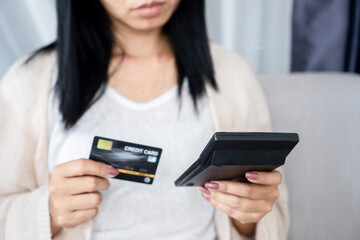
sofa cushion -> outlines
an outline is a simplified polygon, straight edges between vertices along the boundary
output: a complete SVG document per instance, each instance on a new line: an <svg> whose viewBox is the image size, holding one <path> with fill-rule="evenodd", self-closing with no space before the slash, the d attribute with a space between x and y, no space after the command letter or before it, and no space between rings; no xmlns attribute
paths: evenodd
<svg viewBox="0 0 360 240"><path fill-rule="evenodd" d="M289 188L291 223L289 239L360 239L360 102L360 76L351 74L326 73L299 74L284 76L264 76L260 78L270 109L274 131L299 132L300 142L293 152L288 157L284 167L286 181Z"/></svg>

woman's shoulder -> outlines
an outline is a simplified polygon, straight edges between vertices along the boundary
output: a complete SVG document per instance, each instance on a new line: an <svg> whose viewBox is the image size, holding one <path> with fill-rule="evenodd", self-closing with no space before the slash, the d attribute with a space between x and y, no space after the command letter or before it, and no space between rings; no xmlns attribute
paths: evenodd
<svg viewBox="0 0 360 240"><path fill-rule="evenodd" d="M39 116L46 116L43 114L46 110L50 89L53 66L54 68L56 61L55 51L50 51L48 52L41 52L35 55L31 59L27 56L22 58L15 63L13 65L8 71L0 82L0 107L7 115L12 116L27 115L29 122L37 122L38 120ZM16 119L16 121L20 120L21 117ZM0 118L0 122L5 120ZM37 119L37 120L31 121L31 119Z"/></svg>
<svg viewBox="0 0 360 240"><path fill-rule="evenodd" d="M33 55L28 55L23 57L15 62L9 69L6 73L1 81L1 85L21 85L25 87L35 87L41 84L47 83L49 75L50 77L53 68L54 68L56 61L56 50L50 50L48 51L41 51Z"/></svg>
<svg viewBox="0 0 360 240"><path fill-rule="evenodd" d="M245 73L241 71L248 71L252 72L250 65L239 55L233 52L228 50L221 46L215 43L212 42L209 44L213 62L215 69L218 68L224 68L224 69L232 71L236 73Z"/></svg>
<svg viewBox="0 0 360 240"><path fill-rule="evenodd" d="M209 44L211 53L213 58L215 61L220 60L228 62L231 65L233 61L238 64L242 64L247 65L246 61L239 55L231 51L230 51L214 42L210 42Z"/></svg>
<svg viewBox="0 0 360 240"><path fill-rule="evenodd" d="M250 66L242 57L237 54L226 49L214 43L210 43L210 49L212 57L215 75L218 85L230 86L237 86L242 85L243 87L258 88L259 86L254 72Z"/></svg>
<svg viewBox="0 0 360 240"><path fill-rule="evenodd" d="M208 92L213 102L213 105L218 113L217 116L217 125L219 130L233 131L237 130L258 131L266 131L270 130L270 119L265 99L260 85L251 67L243 58L236 54L227 50L220 46L210 42L211 53L215 72L215 76L219 92L208 87ZM232 116L243 116L236 118Z"/></svg>

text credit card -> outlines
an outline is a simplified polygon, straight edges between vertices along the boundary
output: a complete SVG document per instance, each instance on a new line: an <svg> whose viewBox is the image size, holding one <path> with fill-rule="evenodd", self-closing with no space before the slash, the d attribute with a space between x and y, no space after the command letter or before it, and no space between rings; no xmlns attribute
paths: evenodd
<svg viewBox="0 0 360 240"><path fill-rule="evenodd" d="M121 141L101 137L95 136L94 139L90 155L90 159L110 165L119 170L119 174L114 178L148 184L152 184L155 176L156 171L161 155L162 149L154 147Z"/></svg>

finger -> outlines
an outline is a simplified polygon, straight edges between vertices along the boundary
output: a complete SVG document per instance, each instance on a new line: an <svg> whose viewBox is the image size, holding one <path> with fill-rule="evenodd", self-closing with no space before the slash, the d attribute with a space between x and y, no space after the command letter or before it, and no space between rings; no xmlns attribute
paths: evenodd
<svg viewBox="0 0 360 240"><path fill-rule="evenodd" d="M95 218L98 213L98 209L96 208L92 208L94 209L83 210L77 211L72 212L72 213L67 215L61 216L57 219L57 223L61 226L66 227L74 227L80 224Z"/></svg>
<svg viewBox="0 0 360 240"><path fill-rule="evenodd" d="M63 182L65 183L58 186L60 188L57 193L58 194L74 195L77 194L94 192L106 190L109 188L110 184L108 179L92 176L81 176L83 177L78 177L68 178Z"/></svg>
<svg viewBox="0 0 360 240"><path fill-rule="evenodd" d="M60 171L64 177L71 177L89 175L101 177L105 178L112 177L113 177L119 174L118 170L108 165L88 159L80 159L72 161L57 166L57 171Z"/></svg>
<svg viewBox="0 0 360 240"><path fill-rule="evenodd" d="M232 208L240 210L243 212L255 212L259 213L270 212L272 209L272 205L269 201L261 200L254 200L246 198L239 197L234 195L215 191L214 191L209 194L209 198Z"/></svg>
<svg viewBox="0 0 360 240"><path fill-rule="evenodd" d="M271 172L247 172L245 175L247 179L251 182L258 184L269 185L277 185L281 184L282 180L282 176L280 172L276 170L275 170Z"/></svg>
<svg viewBox="0 0 360 240"><path fill-rule="evenodd" d="M258 213L253 212L255 213L242 212L241 210L232 208L220 202L215 201L214 199L210 199L209 203L214 207L223 212L229 216L237 220L241 223L243 224L250 223L256 223L260 220L263 215L264 214Z"/></svg>
<svg viewBox="0 0 360 240"><path fill-rule="evenodd" d="M86 210L95 208L99 206L102 200L102 196L101 193L97 192L95 193L89 193L72 196L69 198L68 207L69 212L77 211L82 210Z"/></svg>
<svg viewBox="0 0 360 240"><path fill-rule="evenodd" d="M268 199L270 195L276 195L273 193L278 191L276 186L270 186L260 185L249 183L245 183L230 181L218 181L214 182L210 182L205 184L205 188L211 191L217 191L234 195L241 197L246 198L257 200L261 200Z"/></svg>

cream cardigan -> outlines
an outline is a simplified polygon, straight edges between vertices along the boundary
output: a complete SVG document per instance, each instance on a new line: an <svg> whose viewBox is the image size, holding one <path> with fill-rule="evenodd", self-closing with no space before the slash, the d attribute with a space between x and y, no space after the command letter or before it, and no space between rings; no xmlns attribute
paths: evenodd
<svg viewBox="0 0 360 240"><path fill-rule="evenodd" d="M24 59L17 62L8 72L0 83L0 235L0 239L16 240L14 239L42 240L51 239L48 202L49 198L48 185L49 177L47 155L48 144L47 133L47 111L52 71L57 62L56 51L38 54L32 61L25 63ZM250 68L240 57L223 49L215 44L211 44L211 51L217 80L220 92L216 92L210 86L206 86L206 91L210 101L216 131L270 131L270 119L263 93ZM289 223L289 218L287 202L287 191L285 185L280 184L280 197L276 202L272 211L262 218L257 225L256 234L256 239L264 240L269 239L286 239ZM227 215L216 210L215 223L219 240L240 239L246 239L238 234ZM90 239L92 220L71 229L64 229L55 239Z"/></svg>

